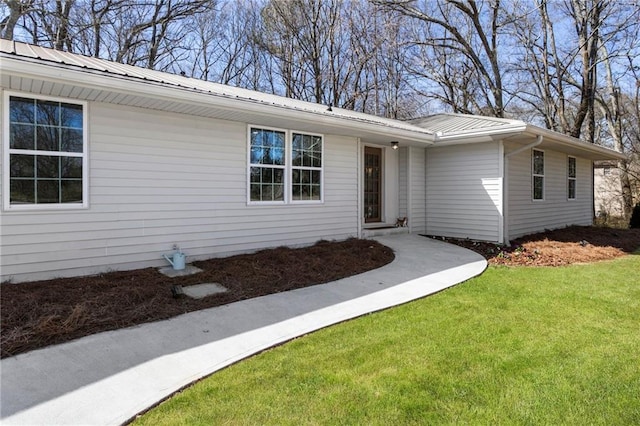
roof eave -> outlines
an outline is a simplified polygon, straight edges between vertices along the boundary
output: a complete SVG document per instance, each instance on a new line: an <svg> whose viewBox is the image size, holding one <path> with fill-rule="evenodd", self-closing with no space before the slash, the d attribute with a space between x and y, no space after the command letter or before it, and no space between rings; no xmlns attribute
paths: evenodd
<svg viewBox="0 0 640 426"><path fill-rule="evenodd" d="M526 128L525 123L514 125L515 126L502 127L498 129L486 129L451 133L447 134L442 134L436 133L436 145L450 145L487 142L492 142L522 133Z"/></svg>
<svg viewBox="0 0 640 426"><path fill-rule="evenodd" d="M96 70L57 63L50 63L35 59L0 53L0 71L7 73L69 84L70 83L80 87L93 88L128 94L135 94L170 101L185 102L208 106L214 106L234 110L240 110L270 116L282 115L284 110L289 118L348 128L357 131L371 132L373 127L376 133L387 135L391 138L398 138L427 145L433 144L435 138L432 132L412 125L416 129L407 129L357 117L332 115L328 112L307 111L283 105L267 103L253 99L235 97L152 81L144 81L137 78L121 75L109 74Z"/></svg>
<svg viewBox="0 0 640 426"><path fill-rule="evenodd" d="M543 136L543 138L552 140L555 143L563 146L588 152L597 160L624 160L628 157L623 153L601 146L584 142L570 136L536 126L528 124L525 132L523 133L533 136Z"/></svg>

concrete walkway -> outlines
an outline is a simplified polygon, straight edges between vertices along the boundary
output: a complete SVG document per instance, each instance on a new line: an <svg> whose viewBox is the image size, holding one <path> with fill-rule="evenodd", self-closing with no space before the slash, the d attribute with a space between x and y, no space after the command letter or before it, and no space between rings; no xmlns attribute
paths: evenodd
<svg viewBox="0 0 640 426"><path fill-rule="evenodd" d="M179 316L172 319L90 336L67 343L30 352L0 361L0 416L2 424L57 425L65 424L100 425L121 424L187 384L265 349L304 334L339 322L420 298L464 281L483 272L487 263L481 256L459 247L415 235L399 235L375 238L395 250L396 258L392 263L379 269L330 283L257 298Z"/></svg>

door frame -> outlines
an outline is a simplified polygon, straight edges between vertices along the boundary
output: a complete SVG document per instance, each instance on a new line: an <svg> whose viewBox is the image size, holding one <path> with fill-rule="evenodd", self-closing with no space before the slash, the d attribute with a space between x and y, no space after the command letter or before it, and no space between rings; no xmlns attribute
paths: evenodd
<svg viewBox="0 0 640 426"><path fill-rule="evenodd" d="M385 150L381 147L371 146L365 145L363 152L363 176L362 174L363 183L361 192L362 200L363 218L365 224L372 223L383 223L383 211L384 165ZM377 193L377 205L378 215L369 219L366 214L367 206L366 196L367 188L367 171L366 156L369 155L377 155L379 160L378 163L378 178L376 191Z"/></svg>

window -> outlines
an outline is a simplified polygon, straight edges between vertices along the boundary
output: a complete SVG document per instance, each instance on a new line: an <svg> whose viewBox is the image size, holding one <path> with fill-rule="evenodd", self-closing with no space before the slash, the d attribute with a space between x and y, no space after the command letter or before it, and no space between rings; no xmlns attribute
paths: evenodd
<svg viewBox="0 0 640 426"><path fill-rule="evenodd" d="M532 161L532 196L533 200L544 200L544 152L537 150L533 150Z"/></svg>
<svg viewBox="0 0 640 426"><path fill-rule="evenodd" d="M85 103L70 103L55 99L6 94L5 99L5 124L4 150L5 148L4 182L9 191L5 192L5 209L15 209L73 207L85 207L87 198L86 193L87 172L86 162Z"/></svg>
<svg viewBox="0 0 640 426"><path fill-rule="evenodd" d="M567 197L569 200L576 199L576 175L577 177L576 168L576 157L568 157L567 174L568 178Z"/></svg>
<svg viewBox="0 0 640 426"><path fill-rule="evenodd" d="M292 139L292 200L321 200L321 195L322 151L322 138L319 136L294 133Z"/></svg>
<svg viewBox="0 0 640 426"><path fill-rule="evenodd" d="M249 202L267 202L276 203L322 201L323 159L323 136L281 130L249 127Z"/></svg>
<svg viewBox="0 0 640 426"><path fill-rule="evenodd" d="M284 201L285 148L285 133L281 131L252 128L250 134L250 201Z"/></svg>

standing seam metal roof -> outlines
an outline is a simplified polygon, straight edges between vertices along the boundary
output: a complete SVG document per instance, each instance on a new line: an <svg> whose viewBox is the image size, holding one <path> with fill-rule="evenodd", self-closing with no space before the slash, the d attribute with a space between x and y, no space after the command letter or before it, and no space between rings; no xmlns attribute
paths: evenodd
<svg viewBox="0 0 640 426"><path fill-rule="evenodd" d="M417 126L427 128L435 132L444 134L468 132L488 129L497 130L501 128L509 128L515 126L526 126L525 122L518 120L460 114L439 114L422 118L412 120L409 122Z"/></svg>
<svg viewBox="0 0 640 426"><path fill-rule="evenodd" d="M380 117L355 111L332 107L332 111L328 111L328 106L284 97L197 79L105 60L41 47L20 42L0 39L0 52L3 56L10 55L28 59L34 59L72 67L76 67L120 77L125 77L209 94L224 97L257 102L262 104L318 114L329 117L349 119L432 136L433 132L429 129L398 120Z"/></svg>

